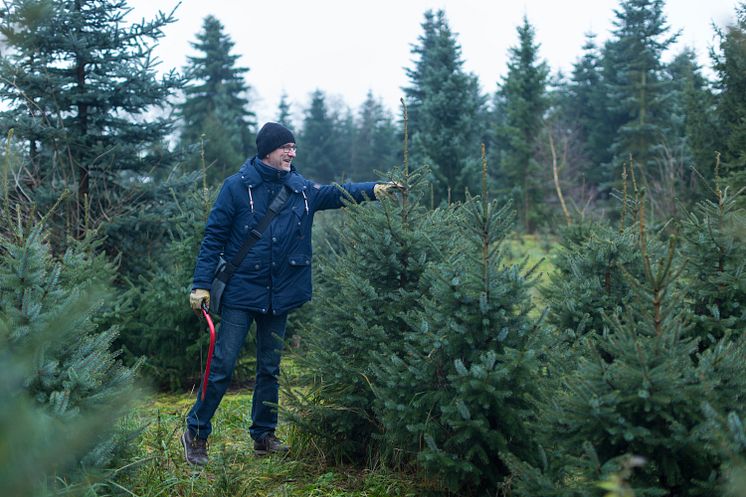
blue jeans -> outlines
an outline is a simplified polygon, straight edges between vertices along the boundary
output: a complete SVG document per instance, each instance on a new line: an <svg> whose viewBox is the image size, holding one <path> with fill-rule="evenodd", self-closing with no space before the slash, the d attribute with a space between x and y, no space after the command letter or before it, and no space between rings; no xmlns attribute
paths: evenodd
<svg viewBox="0 0 746 497"><path fill-rule="evenodd" d="M259 440L276 429L278 417L276 408L266 403L277 405L278 401L280 363L287 318L287 313L276 315L266 314L224 307L218 332L204 401L201 400L201 387L197 394L197 399L187 418L187 426L193 434L202 438L207 438L212 430L211 420L219 404L229 385L240 352L252 322L256 322L256 345L257 365L256 382L252 402L250 435L255 440Z"/></svg>

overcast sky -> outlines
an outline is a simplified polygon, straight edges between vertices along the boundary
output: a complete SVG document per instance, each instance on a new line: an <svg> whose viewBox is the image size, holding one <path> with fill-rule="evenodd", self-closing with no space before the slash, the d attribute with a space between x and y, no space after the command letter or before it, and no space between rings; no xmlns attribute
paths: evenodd
<svg viewBox="0 0 746 497"><path fill-rule="evenodd" d="M424 11L443 9L461 47L465 70L477 75L484 92L493 93L506 70L507 50L517 44L516 29L525 13L535 29L541 57L549 63L553 73L560 69L567 73L579 55L587 32L596 32L599 43L608 38L618 0L368 0L287 0L275 2L268 0L183 0L176 11L177 22L168 26L155 54L162 60L162 69L183 68L187 55L194 54L190 44L201 29L204 17L211 14L220 20L235 44L234 53L241 56L240 64L251 69L246 78L253 91L253 107L260 123L276 118L281 93L286 92L295 115L299 116L308 103L310 93L318 88L356 110L370 89L391 111L398 112L401 88L408 84L404 68L413 66L411 48L420 35ZM678 52L686 45L695 49L703 66L709 67L708 49L715 43L713 24L723 26L733 21L738 0L667 0L665 12L670 27L682 33L673 51ZM129 19L151 18L158 10L171 11L179 0L128 0L133 9Z"/></svg>

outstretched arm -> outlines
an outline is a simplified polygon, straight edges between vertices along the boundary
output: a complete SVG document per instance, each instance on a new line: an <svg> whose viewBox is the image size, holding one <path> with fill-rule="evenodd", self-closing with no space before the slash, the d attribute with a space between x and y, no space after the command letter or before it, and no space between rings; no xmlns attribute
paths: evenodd
<svg viewBox="0 0 746 497"><path fill-rule="evenodd" d="M378 200L383 196L391 194L394 190L402 190L403 186L399 183L391 182L380 183L376 182L368 182L364 183L348 183L341 185L336 184L326 185L317 185L313 187L317 190L315 205L315 210L335 209L344 206L343 199L350 199L350 197L356 202L362 202L368 200Z"/></svg>

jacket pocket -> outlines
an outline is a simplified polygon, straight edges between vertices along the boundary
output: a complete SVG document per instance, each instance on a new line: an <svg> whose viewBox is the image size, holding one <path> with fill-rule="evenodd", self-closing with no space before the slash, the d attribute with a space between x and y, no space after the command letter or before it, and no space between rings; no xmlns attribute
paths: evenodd
<svg viewBox="0 0 746 497"><path fill-rule="evenodd" d="M304 254L294 254L288 256L288 261L290 266L309 266L311 263L311 256Z"/></svg>

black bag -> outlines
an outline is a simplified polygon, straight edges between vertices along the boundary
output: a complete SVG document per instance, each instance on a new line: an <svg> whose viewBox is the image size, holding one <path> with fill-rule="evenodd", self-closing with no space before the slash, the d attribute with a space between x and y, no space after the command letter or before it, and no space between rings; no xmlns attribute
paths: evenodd
<svg viewBox="0 0 746 497"><path fill-rule="evenodd" d="M228 277L226 271L228 262L221 255L217 266L211 286L210 295L210 303L209 312L218 315L220 314L220 307L223 293L227 284Z"/></svg>
<svg viewBox="0 0 746 497"><path fill-rule="evenodd" d="M250 233L238 252L231 261L226 261L221 253L214 275L214 278L211 285L209 312L218 316L221 312L222 298L225 289L232 276L252 247L261 237L262 233L279 212L289 197L290 193L289 187L284 186L271 202L267 212L264 217Z"/></svg>

